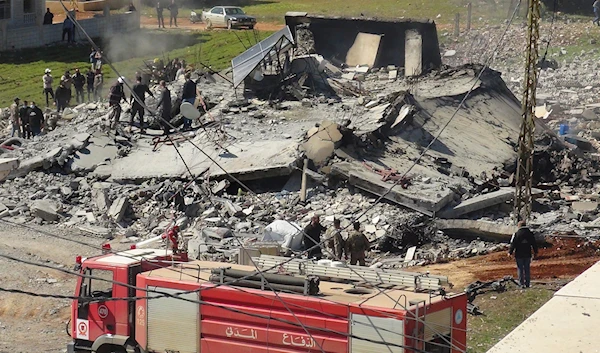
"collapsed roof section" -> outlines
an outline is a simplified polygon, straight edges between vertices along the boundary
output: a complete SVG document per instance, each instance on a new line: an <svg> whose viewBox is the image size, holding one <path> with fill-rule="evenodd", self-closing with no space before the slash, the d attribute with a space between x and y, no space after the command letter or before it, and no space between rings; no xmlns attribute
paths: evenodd
<svg viewBox="0 0 600 353"><path fill-rule="evenodd" d="M287 26L260 42L256 44L232 60L234 88L236 88L250 75L265 61L272 61L279 57L280 54L292 48L295 43L289 27ZM260 81L261 72L256 72L255 80Z"/></svg>
<svg viewBox="0 0 600 353"><path fill-rule="evenodd" d="M305 35L301 31L309 30L314 52L319 54L336 64L345 64L349 66L364 65L371 67L384 67L390 65L403 68L407 75L417 75L441 67L441 59L435 22L431 21L406 20L394 21L365 18L348 18L317 16L299 12L287 12L286 17L286 23L291 30L299 45Z"/></svg>

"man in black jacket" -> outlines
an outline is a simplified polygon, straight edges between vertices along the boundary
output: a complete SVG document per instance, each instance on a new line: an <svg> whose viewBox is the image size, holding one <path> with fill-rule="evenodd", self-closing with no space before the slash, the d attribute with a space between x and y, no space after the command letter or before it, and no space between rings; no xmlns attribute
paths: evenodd
<svg viewBox="0 0 600 353"><path fill-rule="evenodd" d="M125 96L123 86L125 78L122 76L117 79L117 81L114 85L110 87L109 96L109 106L112 108L109 118L110 129L117 127L119 123L122 110L120 103L123 100L125 100Z"/></svg>
<svg viewBox="0 0 600 353"><path fill-rule="evenodd" d="M61 82L59 86L57 88L55 94L55 99L57 110L59 113L63 111L66 107L68 103L68 100L70 96L69 90L66 88L64 82Z"/></svg>
<svg viewBox="0 0 600 353"><path fill-rule="evenodd" d="M142 79L138 76L136 79L136 84L132 87L131 102L132 107L131 110L130 128L132 128L135 116L139 114L139 124L141 132L144 133L144 115L145 109L142 103L145 105L145 94L147 93L154 98L154 96L147 85L142 83ZM141 101L141 103L136 100L134 96L134 92Z"/></svg>
<svg viewBox="0 0 600 353"><path fill-rule="evenodd" d="M538 247L534 236L530 229L526 225L526 221L520 221L518 224L519 229L513 235L511 239L510 249L508 253L510 257L514 253L518 270L519 283L522 288L530 288L530 265L532 257L532 251L534 257L537 256L538 251Z"/></svg>
<svg viewBox="0 0 600 353"><path fill-rule="evenodd" d="M75 75L72 76L74 88L75 88L76 95L76 99L77 103L82 103L85 101L84 96L84 87L86 83L86 77L82 75L79 69L75 69Z"/></svg>
<svg viewBox="0 0 600 353"><path fill-rule="evenodd" d="M30 109L29 105L27 101L24 101L22 106L20 107L19 112L19 116L21 120L22 136L22 137L26 139L31 139L32 135L30 124Z"/></svg>
<svg viewBox="0 0 600 353"><path fill-rule="evenodd" d="M172 105L171 98L171 94L169 90L166 86L166 82L162 79L159 84L161 91L161 93L157 107L159 110L160 118L161 116L160 125L163 127L164 135L168 135L170 131L170 126L166 123L171 121L171 116Z"/></svg>
<svg viewBox="0 0 600 353"><path fill-rule="evenodd" d="M31 102L30 109L30 126L33 136L37 136L41 134L41 131L44 126L44 117L43 113L39 107L34 103L36 102Z"/></svg>
<svg viewBox="0 0 600 353"><path fill-rule="evenodd" d="M314 215L311 220L311 223L305 227L304 231L303 240L304 250L308 250L308 258L312 258L321 259L322 255L322 252L320 244L321 240L321 234L327 229L321 225L319 216Z"/></svg>

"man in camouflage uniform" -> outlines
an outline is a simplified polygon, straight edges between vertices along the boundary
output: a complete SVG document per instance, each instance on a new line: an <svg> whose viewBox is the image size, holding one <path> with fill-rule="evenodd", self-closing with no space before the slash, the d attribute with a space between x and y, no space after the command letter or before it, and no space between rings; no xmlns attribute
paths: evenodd
<svg viewBox="0 0 600 353"><path fill-rule="evenodd" d="M10 107L10 118L9 118L11 125L11 137L15 137L15 133L18 137L21 137L20 123L19 114L19 101L20 101L18 97L14 97L14 102Z"/></svg>
<svg viewBox="0 0 600 353"><path fill-rule="evenodd" d="M334 219L334 226L328 230L326 235L326 239L328 239L328 246L331 251L335 260L340 260L342 259L345 248L344 240L341 235L341 223L339 219Z"/></svg>
<svg viewBox="0 0 600 353"><path fill-rule="evenodd" d="M360 266L365 266L365 253L370 247L370 242L362 232L360 232L360 225L358 221L353 224L354 230L350 234L346 243L346 254L350 254L350 265L356 265L358 261Z"/></svg>

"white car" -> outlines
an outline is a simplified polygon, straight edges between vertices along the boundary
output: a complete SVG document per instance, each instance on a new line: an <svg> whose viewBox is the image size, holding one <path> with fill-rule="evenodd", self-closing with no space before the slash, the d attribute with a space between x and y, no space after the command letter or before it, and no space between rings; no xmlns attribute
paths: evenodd
<svg viewBox="0 0 600 353"><path fill-rule="evenodd" d="M229 29L245 27L249 29L253 29L256 23L256 18L251 16L246 15L242 9L238 7L228 6L217 6L207 11L202 11L202 19L206 24L207 28L220 27L225 27Z"/></svg>

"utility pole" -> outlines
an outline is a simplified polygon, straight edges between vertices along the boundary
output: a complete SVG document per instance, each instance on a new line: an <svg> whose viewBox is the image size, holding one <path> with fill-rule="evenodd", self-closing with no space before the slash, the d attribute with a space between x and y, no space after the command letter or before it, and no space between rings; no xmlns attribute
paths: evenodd
<svg viewBox="0 0 600 353"><path fill-rule="evenodd" d="M540 13L540 0L528 0L528 30L526 54L526 65L524 87L522 105L522 122L518 144L518 155L516 177L516 189L514 209L516 220L525 220L530 217L532 209L532 187L535 119L534 112L536 105L537 68L538 56L539 29Z"/></svg>

